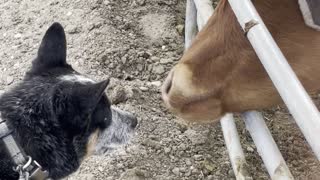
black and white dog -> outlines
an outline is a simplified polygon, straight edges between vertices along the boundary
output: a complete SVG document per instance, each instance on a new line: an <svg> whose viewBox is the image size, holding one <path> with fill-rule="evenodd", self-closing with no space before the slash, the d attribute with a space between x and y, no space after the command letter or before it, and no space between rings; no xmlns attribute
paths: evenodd
<svg viewBox="0 0 320 180"><path fill-rule="evenodd" d="M3 94L0 98L0 109L1 117L6 120L9 128L13 130L13 136L25 153L37 161L43 168L49 172L50 178L57 179L65 177L78 169L83 159L91 153L103 153L115 144L125 143L131 136L137 124L137 119L129 113L111 107L109 100L104 92L108 84L109 80L100 82L96 82L76 72L66 61L66 39L63 27L58 23L54 23L47 31L41 43L37 56L33 62L31 70L27 72L24 80L9 91ZM18 179L18 174L12 170L14 165L2 141L0 143L0 179Z"/></svg>

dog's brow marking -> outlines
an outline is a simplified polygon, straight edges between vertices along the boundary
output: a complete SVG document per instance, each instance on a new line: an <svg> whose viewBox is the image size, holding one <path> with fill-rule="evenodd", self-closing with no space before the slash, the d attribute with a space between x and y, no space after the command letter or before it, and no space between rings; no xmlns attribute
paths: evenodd
<svg viewBox="0 0 320 180"><path fill-rule="evenodd" d="M95 81L86 77L79 75L74 74L70 75L65 75L58 78L64 81L78 82L83 83L95 83Z"/></svg>

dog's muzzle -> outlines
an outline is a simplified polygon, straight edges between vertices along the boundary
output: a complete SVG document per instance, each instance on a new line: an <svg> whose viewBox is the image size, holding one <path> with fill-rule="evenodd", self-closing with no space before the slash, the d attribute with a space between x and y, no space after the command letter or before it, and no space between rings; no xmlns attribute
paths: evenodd
<svg viewBox="0 0 320 180"><path fill-rule="evenodd" d="M109 127L107 128L99 134L98 141L96 147L96 154L102 154L110 150L114 149L118 146L127 143L133 135L134 134L134 130L138 124L138 121L136 117L130 113L119 109L115 107L111 107L112 113L112 121Z"/></svg>

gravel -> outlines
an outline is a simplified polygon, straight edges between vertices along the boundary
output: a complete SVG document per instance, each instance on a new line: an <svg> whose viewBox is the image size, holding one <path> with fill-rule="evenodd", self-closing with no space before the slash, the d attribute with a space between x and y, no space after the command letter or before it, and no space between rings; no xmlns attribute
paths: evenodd
<svg viewBox="0 0 320 180"><path fill-rule="evenodd" d="M83 1L51 0L44 1L22 0L0 0L0 93L11 87L22 79L24 74L30 66L45 30L55 21L61 22L67 31L68 53L68 61L79 71L98 81L108 78L112 78L107 92L112 102L119 107L132 112L138 116L139 122L136 135L130 144L101 156L92 156L84 161L78 171L66 179L136 180L160 180L235 179L228 156L219 124L214 124L187 126L180 124L177 119L163 106L159 89L164 78L183 53L183 38L185 1L171 0L92 0ZM315 158L289 113L282 106L273 109L264 111L267 123L288 165L296 179L317 179L320 169L319 162ZM248 133L245 129L243 122L237 118L237 125L248 164L248 168L255 179L269 179L265 168ZM315 102L320 102L318 97Z"/></svg>

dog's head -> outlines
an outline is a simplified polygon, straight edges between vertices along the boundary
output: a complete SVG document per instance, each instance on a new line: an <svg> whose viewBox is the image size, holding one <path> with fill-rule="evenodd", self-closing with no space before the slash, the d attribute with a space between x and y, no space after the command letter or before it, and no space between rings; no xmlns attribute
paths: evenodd
<svg viewBox="0 0 320 180"><path fill-rule="evenodd" d="M43 81L37 87L42 89L41 85L48 84L52 87L47 88L49 94L48 99L52 107L52 112L59 126L63 128L68 138L74 138L73 142L78 154L81 158L93 152L98 153L105 152L116 144L122 144L128 141L134 129L137 125L137 119L131 114L111 106L104 89L108 87L109 80L97 82L82 75L74 70L66 61L66 40L63 27L58 23L54 23L47 31L41 43L37 57L33 62L31 70L26 75L25 81L33 82L36 81Z"/></svg>
<svg viewBox="0 0 320 180"><path fill-rule="evenodd" d="M40 45L37 56L34 60L30 69L21 83L17 84L14 88L3 94L0 98L0 109L2 116L14 131L14 136L25 152L39 162L45 169L49 171L51 177L55 179L64 177L75 171L79 166L82 160L91 153L103 153L118 144L122 144L128 141L134 130L137 125L137 119L131 114L112 107L105 93L109 80L105 80L100 82L96 82L75 71L66 61L66 39L63 27L58 23L54 23L47 31ZM0 162L0 166L6 166L10 173L12 165ZM0 157L5 154L1 146L0 151ZM0 180L2 175L0 172Z"/></svg>

